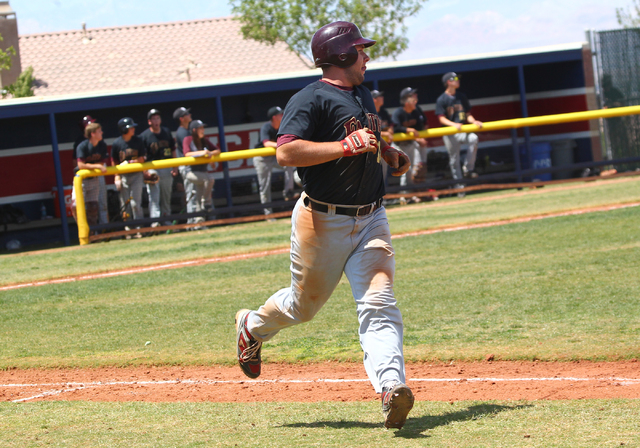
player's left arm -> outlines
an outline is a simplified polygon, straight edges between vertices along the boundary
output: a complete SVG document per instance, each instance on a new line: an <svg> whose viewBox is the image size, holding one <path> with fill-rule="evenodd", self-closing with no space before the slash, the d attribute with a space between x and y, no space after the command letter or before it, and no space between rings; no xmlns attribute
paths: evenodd
<svg viewBox="0 0 640 448"><path fill-rule="evenodd" d="M481 121L475 119L471 113L470 112L471 106L469 101L466 96L467 95L461 94L461 102L466 114L466 119L469 124L473 124L479 127L480 128L482 128L483 124Z"/></svg>
<svg viewBox="0 0 640 448"><path fill-rule="evenodd" d="M467 119L468 123L473 124L481 128L483 127L483 123L480 121L475 119L472 114L467 114Z"/></svg>
<svg viewBox="0 0 640 448"><path fill-rule="evenodd" d="M83 161L82 159L78 158L78 168L81 169L97 169L104 173L108 169L103 165L105 164L93 163L88 163Z"/></svg>
<svg viewBox="0 0 640 448"><path fill-rule="evenodd" d="M381 140L381 154L386 163L393 169L392 176L400 176L404 174L409 170L411 165L409 157L401 150L388 145L384 140Z"/></svg>

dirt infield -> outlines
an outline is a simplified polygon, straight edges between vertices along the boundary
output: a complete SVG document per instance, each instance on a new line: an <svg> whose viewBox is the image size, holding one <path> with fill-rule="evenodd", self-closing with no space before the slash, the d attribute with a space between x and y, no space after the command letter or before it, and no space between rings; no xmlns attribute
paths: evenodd
<svg viewBox="0 0 640 448"><path fill-rule="evenodd" d="M12 370L0 372L0 401L24 402L46 400L133 401L156 402L272 402L365 401L378 399L360 363L329 363L307 365L267 364L263 365L263 375L257 380L250 380L243 376L238 367L215 366L207 367L153 367L41 370ZM600 398L640 398L640 364L634 360L625 362L538 362L416 363L407 365L408 383L419 401L496 400L554 400Z"/></svg>

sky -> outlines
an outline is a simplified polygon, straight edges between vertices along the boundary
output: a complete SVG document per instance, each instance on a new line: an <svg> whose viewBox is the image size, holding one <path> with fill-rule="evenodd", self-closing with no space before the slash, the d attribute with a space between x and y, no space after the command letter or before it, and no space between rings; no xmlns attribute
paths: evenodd
<svg viewBox="0 0 640 448"><path fill-rule="evenodd" d="M619 28L615 13L616 7L629 7L633 0L430 0L425 2L420 12L415 16L407 19L409 46L407 50L397 56L396 60L405 60L466 55L527 48L584 41L586 29L605 30ZM165 22L229 16L232 12L227 0L54 0L10 0L10 4L17 16L20 35L27 34L81 29L83 21L90 28Z"/></svg>

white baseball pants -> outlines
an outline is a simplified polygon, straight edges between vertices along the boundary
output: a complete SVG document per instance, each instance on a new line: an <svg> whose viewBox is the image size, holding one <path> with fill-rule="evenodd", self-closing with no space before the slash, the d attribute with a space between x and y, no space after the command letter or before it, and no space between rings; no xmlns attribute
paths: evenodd
<svg viewBox="0 0 640 448"><path fill-rule="evenodd" d="M280 290L270 297L260 309L249 314L248 330L258 341L268 341L282 329L311 320L328 300L344 272L350 283L358 314L360 343L364 352L364 365L369 378L376 391L380 393L384 382L392 380L405 382L405 373L403 351L403 328L402 317L395 300L393 290L395 267L395 256L391 243L391 237L385 209L381 207L365 217L352 217L314 211L304 205L304 193L296 205L292 217L291 252L291 286Z"/></svg>

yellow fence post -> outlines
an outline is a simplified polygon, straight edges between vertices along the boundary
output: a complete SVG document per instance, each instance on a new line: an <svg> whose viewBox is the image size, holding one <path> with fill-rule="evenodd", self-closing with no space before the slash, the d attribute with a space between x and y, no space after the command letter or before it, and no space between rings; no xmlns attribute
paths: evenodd
<svg viewBox="0 0 640 448"><path fill-rule="evenodd" d="M79 170L74 177L73 186L75 194L76 212L76 220L78 228L78 237L81 246L89 243L89 227L87 221L86 212L83 189L82 187L83 179L82 172L87 170Z"/></svg>

